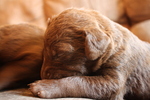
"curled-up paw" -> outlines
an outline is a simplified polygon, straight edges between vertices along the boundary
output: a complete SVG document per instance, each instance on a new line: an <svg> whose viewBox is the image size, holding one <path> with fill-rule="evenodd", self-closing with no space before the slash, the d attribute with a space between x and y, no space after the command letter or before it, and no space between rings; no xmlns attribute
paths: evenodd
<svg viewBox="0 0 150 100"><path fill-rule="evenodd" d="M34 95L42 98L56 98L61 97L62 93L61 95L61 85L58 80L41 80L37 81L28 85L31 87L29 89Z"/></svg>

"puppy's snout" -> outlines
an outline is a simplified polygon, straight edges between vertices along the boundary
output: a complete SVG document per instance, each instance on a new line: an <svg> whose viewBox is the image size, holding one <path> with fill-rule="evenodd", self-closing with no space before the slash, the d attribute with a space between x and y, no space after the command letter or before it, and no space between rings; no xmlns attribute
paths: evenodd
<svg viewBox="0 0 150 100"><path fill-rule="evenodd" d="M67 77L72 76L80 76L84 75L80 72L75 70L64 69L66 68L59 69L54 67L46 67L42 69L41 72L41 78L44 79L58 79Z"/></svg>
<svg viewBox="0 0 150 100"><path fill-rule="evenodd" d="M67 74L66 71L61 70L54 67L46 66L47 67L43 67L41 71L41 78L44 79L58 79L64 77L65 74Z"/></svg>

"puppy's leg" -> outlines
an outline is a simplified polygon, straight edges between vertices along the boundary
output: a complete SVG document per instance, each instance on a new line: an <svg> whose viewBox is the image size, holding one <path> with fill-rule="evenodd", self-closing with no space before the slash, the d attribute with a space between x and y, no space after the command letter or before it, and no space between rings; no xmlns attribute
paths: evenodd
<svg viewBox="0 0 150 100"><path fill-rule="evenodd" d="M30 89L33 94L43 98L52 98L69 97L86 97L95 99L110 100L123 100L123 95L124 95L123 91L125 82L122 80L124 80L121 74L117 73L108 73L106 70L106 74L108 74L109 75L98 76L74 76L60 79L56 80L41 80L34 83L30 84Z"/></svg>

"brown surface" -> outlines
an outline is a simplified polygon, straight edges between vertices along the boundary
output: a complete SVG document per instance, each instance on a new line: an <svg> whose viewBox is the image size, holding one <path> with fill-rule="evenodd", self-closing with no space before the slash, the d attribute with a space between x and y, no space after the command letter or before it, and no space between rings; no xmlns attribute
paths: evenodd
<svg viewBox="0 0 150 100"><path fill-rule="evenodd" d="M146 20L150 19L150 12L149 14L150 10L150 0L124 0L126 11L129 18L133 24Z"/></svg>

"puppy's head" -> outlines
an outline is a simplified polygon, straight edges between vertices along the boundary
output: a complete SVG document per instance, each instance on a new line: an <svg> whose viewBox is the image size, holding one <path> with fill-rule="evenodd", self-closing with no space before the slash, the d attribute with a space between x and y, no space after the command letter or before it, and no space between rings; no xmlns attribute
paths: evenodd
<svg viewBox="0 0 150 100"><path fill-rule="evenodd" d="M109 37L103 31L93 13L93 16L91 11L79 10L75 9L71 9L63 12L59 15L51 20L50 24L48 26L45 36L44 57L44 62L42 67L41 76L43 78L60 78L77 75L87 75L92 72L93 67L97 65L96 64L97 60L101 58L106 51L109 45L110 41Z"/></svg>

